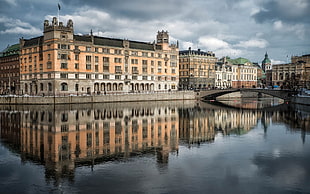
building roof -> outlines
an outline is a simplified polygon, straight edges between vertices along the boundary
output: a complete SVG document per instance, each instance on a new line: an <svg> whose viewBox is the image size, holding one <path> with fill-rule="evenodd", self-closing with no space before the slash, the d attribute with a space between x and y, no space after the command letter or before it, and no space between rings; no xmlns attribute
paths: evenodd
<svg viewBox="0 0 310 194"><path fill-rule="evenodd" d="M121 39L111 38L95 36L85 35L74 35L74 39L75 41L92 42L92 38L94 42L94 45L108 46L113 47L117 47L122 48L124 47L123 42L125 40ZM136 41L132 41L128 40L129 44L129 48L133 49L148 50L153 51L154 49L154 44L150 43L140 42ZM157 44L155 48L158 48Z"/></svg>
<svg viewBox="0 0 310 194"><path fill-rule="evenodd" d="M271 64L271 61L268 57L268 56L267 52L266 52L264 60L263 59L262 64Z"/></svg>
<svg viewBox="0 0 310 194"><path fill-rule="evenodd" d="M20 44L15 44L10 46L9 46L0 53L0 57L13 55L15 54L19 54L20 48Z"/></svg>
<svg viewBox="0 0 310 194"><path fill-rule="evenodd" d="M24 40L25 42L23 46L24 47L29 47L37 45L42 45L44 37L42 36L38 36L40 37L36 37L31 39L26 39Z"/></svg>
<svg viewBox="0 0 310 194"><path fill-rule="evenodd" d="M248 63L252 64L249 60L245 58L240 57L235 59L229 59L228 57L227 61L234 65L245 65L243 64Z"/></svg>
<svg viewBox="0 0 310 194"><path fill-rule="evenodd" d="M210 56L216 57L215 56L215 54L214 53L210 51L206 52L199 50L201 49L195 50L191 50L191 48L187 49L189 50L185 50L179 51L180 56L181 55L190 55L188 54L195 55Z"/></svg>

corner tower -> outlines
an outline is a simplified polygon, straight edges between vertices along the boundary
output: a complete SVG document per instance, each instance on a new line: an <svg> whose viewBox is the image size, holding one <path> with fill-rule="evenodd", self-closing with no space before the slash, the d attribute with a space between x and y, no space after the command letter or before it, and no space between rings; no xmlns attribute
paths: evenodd
<svg viewBox="0 0 310 194"><path fill-rule="evenodd" d="M168 50L169 46L169 38L168 31L158 31L157 36L157 44L160 45L161 45L163 50Z"/></svg>
<svg viewBox="0 0 310 194"><path fill-rule="evenodd" d="M74 32L73 27L73 22L70 18L70 21L69 19L66 26L62 23L64 22L58 22L57 18L55 16L50 24L48 20L45 20L44 23L44 40L57 39L62 40L66 39L67 40L73 40L73 36Z"/></svg>

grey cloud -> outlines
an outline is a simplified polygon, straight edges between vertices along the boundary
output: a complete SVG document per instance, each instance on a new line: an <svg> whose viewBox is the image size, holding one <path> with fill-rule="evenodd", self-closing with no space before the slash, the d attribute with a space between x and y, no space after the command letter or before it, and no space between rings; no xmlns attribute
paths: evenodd
<svg viewBox="0 0 310 194"><path fill-rule="evenodd" d="M262 6L261 10L257 13L253 15L254 19L258 22L261 23L270 21L272 22L278 20L279 20L290 23L303 22L310 22L310 2L306 0L295 1L281 0L273 0L265 2L260 6Z"/></svg>
<svg viewBox="0 0 310 194"><path fill-rule="evenodd" d="M141 0L132 0L128 1L118 0L103 0L105 1L99 0L87 1L78 0L78 4L75 0L63 0L64 6L67 5L73 6L76 5L85 5L98 8L105 11L115 16L122 17L126 17L141 20L145 20L155 18L163 18L175 15L180 13L180 7L186 6L186 1L170 0L165 0L160 1L156 0L147 0L149 1Z"/></svg>

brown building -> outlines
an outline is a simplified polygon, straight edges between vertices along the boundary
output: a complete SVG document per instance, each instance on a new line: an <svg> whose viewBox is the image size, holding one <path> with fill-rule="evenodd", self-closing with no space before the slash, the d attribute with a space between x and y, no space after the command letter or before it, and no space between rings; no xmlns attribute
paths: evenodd
<svg viewBox="0 0 310 194"><path fill-rule="evenodd" d="M297 89L298 88L310 88L310 55L305 55L301 56L293 56L291 59L291 63L285 64L281 64L273 65L272 70L272 79L273 85L276 85L283 88L293 89L293 88Z"/></svg>
<svg viewBox="0 0 310 194"><path fill-rule="evenodd" d="M47 19L44 23L44 35L28 40L20 39L21 49L20 63L21 71L21 89L23 93L33 95L48 95L91 94L123 92L164 91L173 90L177 89L179 73L178 64L178 45L174 44L169 44L169 36L167 31L158 31L156 42L150 43L94 36L92 33L89 35L75 35L72 20L68 20L67 25L57 21L57 18L53 18L52 24Z"/></svg>
<svg viewBox="0 0 310 194"><path fill-rule="evenodd" d="M19 44L15 44L6 48L4 51L0 53L0 94L17 94L19 90L20 77L19 54L20 48Z"/></svg>
<svg viewBox="0 0 310 194"><path fill-rule="evenodd" d="M207 88L214 87L215 73L215 63L218 61L213 52L204 52L199 49L197 50L193 50L192 51L190 47L188 50L180 51L179 54L179 89L203 89Z"/></svg>

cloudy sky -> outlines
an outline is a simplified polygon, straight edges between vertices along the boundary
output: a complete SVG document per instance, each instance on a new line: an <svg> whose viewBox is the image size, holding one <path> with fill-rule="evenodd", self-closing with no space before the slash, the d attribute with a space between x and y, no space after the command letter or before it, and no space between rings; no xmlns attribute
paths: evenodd
<svg viewBox="0 0 310 194"><path fill-rule="evenodd" d="M68 0L60 0L60 20L65 23L69 19L73 19L75 34L89 34L92 28L94 35L116 38L123 38L146 42L154 42L158 30L167 30L170 35L170 41L174 42L179 41L181 50L192 48L215 52L217 57L228 56L233 58L242 57L248 58L253 62L261 63L267 50L272 63L286 63L291 55L299 55L310 54L310 0L190 0ZM42 35L43 21L58 15L58 0L0 0L0 50L6 49L7 45L18 43L20 37L30 38Z"/></svg>

